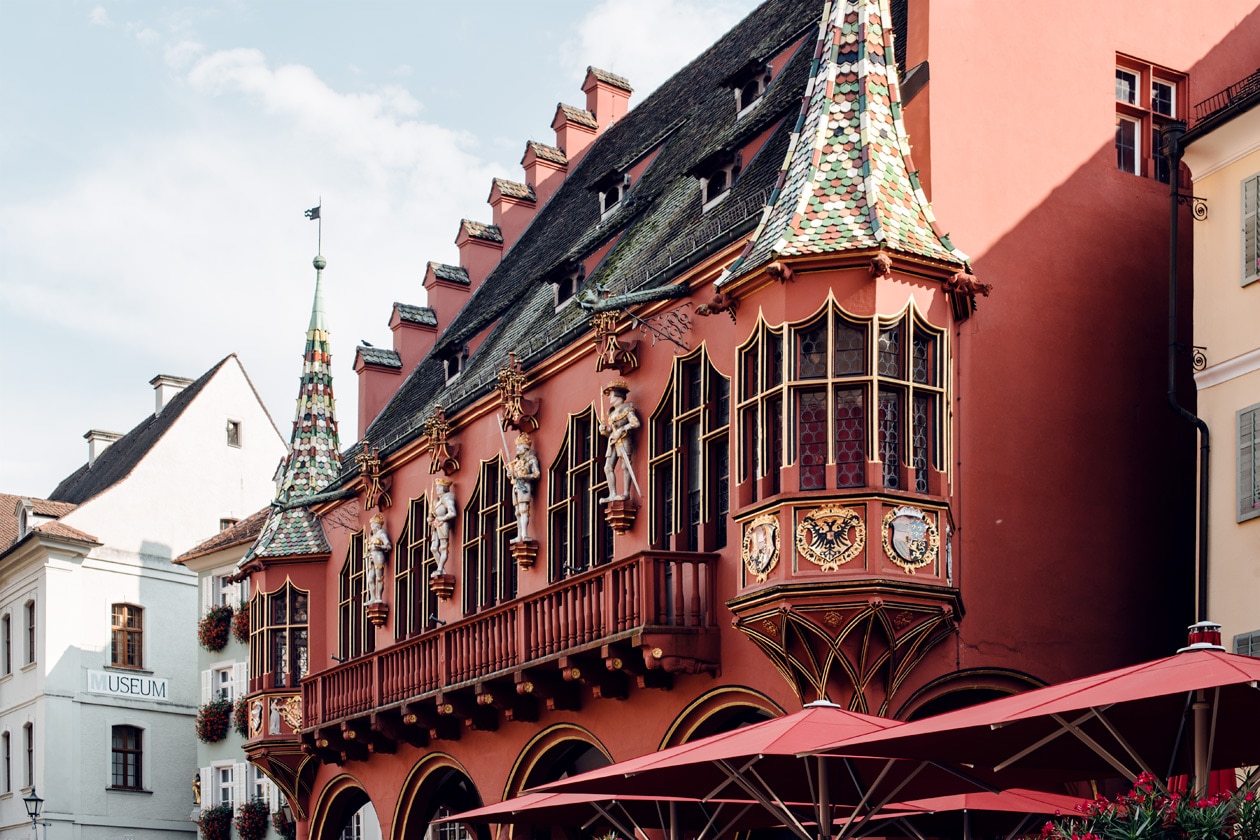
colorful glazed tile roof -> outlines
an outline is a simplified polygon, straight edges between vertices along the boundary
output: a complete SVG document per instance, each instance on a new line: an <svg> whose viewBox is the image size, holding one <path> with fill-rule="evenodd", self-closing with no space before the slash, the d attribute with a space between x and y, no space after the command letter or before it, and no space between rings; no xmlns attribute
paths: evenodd
<svg viewBox="0 0 1260 840"><path fill-rule="evenodd" d="M462 267L431 261L428 264L428 268L436 278L446 281L466 285L470 285L470 279L467 271Z"/></svg>
<svg viewBox="0 0 1260 840"><path fill-rule="evenodd" d="M401 359L398 353L391 349L358 345L356 349L356 361L361 360L365 364L394 368L401 368Z"/></svg>
<svg viewBox="0 0 1260 840"><path fill-rule="evenodd" d="M559 112L563 113L567 120L594 129L598 129L598 123L594 115L591 111L562 103L559 103L558 108Z"/></svg>
<svg viewBox="0 0 1260 840"><path fill-rule="evenodd" d="M527 141L527 152L532 150L537 158L561 165L568 165L568 160L567 155L560 149L556 147L535 141Z"/></svg>
<svg viewBox="0 0 1260 840"><path fill-rule="evenodd" d="M592 66L588 66L587 71L589 75L594 76L597 80L618 88L632 94L633 90L627 78Z"/></svg>
<svg viewBox="0 0 1260 840"><path fill-rule="evenodd" d="M876 248L963 265L967 258L937 233L929 203L907 163L909 146L902 121L887 0L840 0L821 24L814 62L796 132L780 174L780 187L770 201L769 212L734 274L778 257Z"/></svg>
<svg viewBox="0 0 1260 840"><path fill-rule="evenodd" d="M323 257L316 257L316 285L311 318L308 330L294 423L289 452L285 458L276 498L281 504L316 495L340 473L341 462L338 429L335 413L329 335L325 319L322 286Z"/></svg>
<svg viewBox="0 0 1260 840"><path fill-rule="evenodd" d="M437 326L437 319L434 311L431 307L405 304L394 301L393 308L398 314L400 320L404 322L427 326ZM466 271L460 268L457 276L463 279L455 282L462 282L465 286L470 282ZM439 266L448 269L453 267L447 266ZM445 276L443 279L452 279Z"/></svg>
<svg viewBox="0 0 1260 840"><path fill-rule="evenodd" d="M501 178L494 178L493 183L494 187L497 187L500 193L507 197L531 201L536 201L536 196L533 188L525 184Z"/></svg>
<svg viewBox="0 0 1260 840"><path fill-rule="evenodd" d="M306 506L272 512L258 537L237 566L242 566L254 558L267 558L325 554L331 551L319 519Z"/></svg>
<svg viewBox="0 0 1260 840"><path fill-rule="evenodd" d="M501 230L497 225L484 223L463 219L461 223L461 233L470 237L492 242L503 242Z"/></svg>

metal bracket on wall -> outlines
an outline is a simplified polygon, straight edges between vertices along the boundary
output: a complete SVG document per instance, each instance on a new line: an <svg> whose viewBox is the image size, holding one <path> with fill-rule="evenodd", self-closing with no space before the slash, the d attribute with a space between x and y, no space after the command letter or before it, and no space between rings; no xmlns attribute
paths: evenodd
<svg viewBox="0 0 1260 840"><path fill-rule="evenodd" d="M1206 199L1188 194L1180 193L1177 196L1178 205L1191 207L1192 216L1195 221L1203 221L1207 219L1208 215L1208 205Z"/></svg>

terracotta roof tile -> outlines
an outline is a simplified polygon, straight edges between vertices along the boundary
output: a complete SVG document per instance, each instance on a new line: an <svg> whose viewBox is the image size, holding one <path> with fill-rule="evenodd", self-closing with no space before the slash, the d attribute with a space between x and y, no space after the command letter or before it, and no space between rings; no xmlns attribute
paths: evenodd
<svg viewBox="0 0 1260 840"><path fill-rule="evenodd" d="M252 543L261 531L271 508L265 507L209 538L173 560L177 564L233 546Z"/></svg>
<svg viewBox="0 0 1260 840"><path fill-rule="evenodd" d="M32 531L51 536L80 541L100 544L97 537L55 520L35 526Z"/></svg>
<svg viewBox="0 0 1260 840"><path fill-rule="evenodd" d="M569 121L594 129L598 129L598 123L594 115L591 111L560 103L558 106L559 111L562 112Z"/></svg>
<svg viewBox="0 0 1260 840"><path fill-rule="evenodd" d="M625 77L589 65L586 72L600 81L623 90L630 94L634 91L629 82Z"/></svg>
<svg viewBox="0 0 1260 840"><path fill-rule="evenodd" d="M559 148L535 141L527 141L527 151L532 150L537 157L544 160L561 165L568 165L568 160L567 155Z"/></svg>

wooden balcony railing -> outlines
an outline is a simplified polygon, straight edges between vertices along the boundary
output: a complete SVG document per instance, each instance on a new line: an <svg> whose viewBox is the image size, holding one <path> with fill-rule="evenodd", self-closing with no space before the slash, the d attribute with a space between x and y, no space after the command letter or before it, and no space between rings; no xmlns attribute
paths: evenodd
<svg viewBox="0 0 1260 840"><path fill-rule="evenodd" d="M715 591L716 554L646 552L582 573L546 589L361 658L307 676L302 680L304 729L310 729L512 672L566 655L581 653L650 632L655 640L673 633L691 636L706 631L717 633Z"/></svg>

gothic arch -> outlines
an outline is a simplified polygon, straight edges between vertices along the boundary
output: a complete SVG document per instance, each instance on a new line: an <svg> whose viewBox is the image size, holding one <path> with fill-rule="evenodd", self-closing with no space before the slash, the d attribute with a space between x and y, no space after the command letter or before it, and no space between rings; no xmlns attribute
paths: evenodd
<svg viewBox="0 0 1260 840"><path fill-rule="evenodd" d="M1008 669L971 669L944 675L930 682L913 693L898 709L894 717L900 720L911 720L1009 695L1016 694L1029 689L1043 687L1046 683L1022 672Z"/></svg>
<svg viewBox="0 0 1260 840"><path fill-rule="evenodd" d="M451 755L441 752L432 752L426 754L410 771L402 786L393 816L393 830L384 840L422 840L430 822L438 808L444 806L455 812L482 807L482 799L466 768ZM488 840L489 832L485 826L474 827L478 840ZM312 837L311 840L328 840Z"/></svg>
<svg viewBox="0 0 1260 840"><path fill-rule="evenodd" d="M735 728L758 719L768 719L786 714L785 710L765 694L743 686L724 686L712 690L696 698L677 716L664 735L658 749L663 749L692 741L698 738Z"/></svg>
<svg viewBox="0 0 1260 840"><path fill-rule="evenodd" d="M310 811L308 840L336 840L347 820L360 808L365 804L372 804L366 789L352 776L344 773L335 777L322 787ZM387 828L382 826L383 832Z"/></svg>
<svg viewBox="0 0 1260 840"><path fill-rule="evenodd" d="M611 753L590 730L572 723L560 723L547 728L533 737L522 749L509 773L503 794L504 799L515 797L529 787L555 780L570 767L576 764L582 769L591 769L613 763Z"/></svg>

